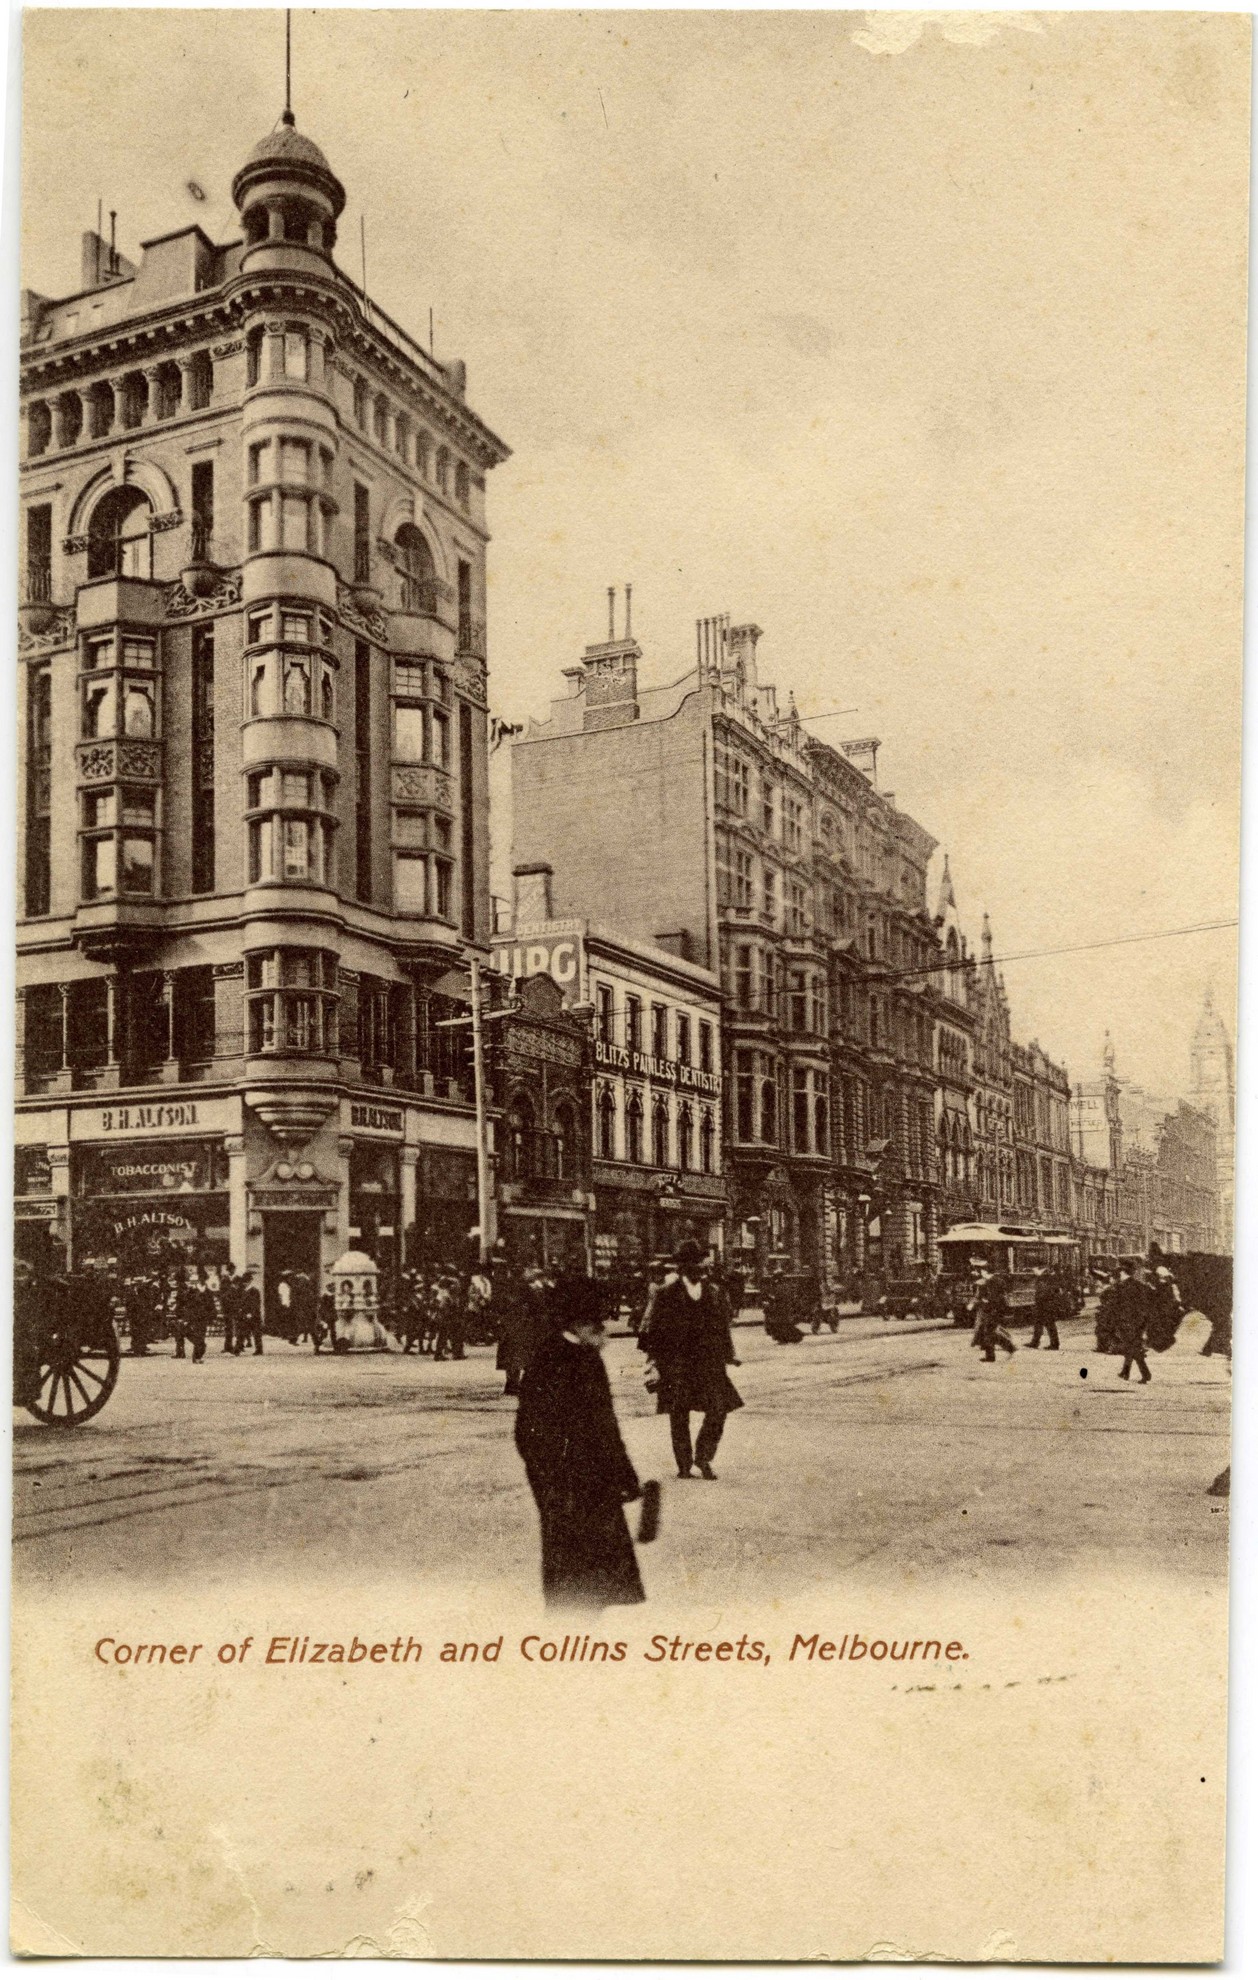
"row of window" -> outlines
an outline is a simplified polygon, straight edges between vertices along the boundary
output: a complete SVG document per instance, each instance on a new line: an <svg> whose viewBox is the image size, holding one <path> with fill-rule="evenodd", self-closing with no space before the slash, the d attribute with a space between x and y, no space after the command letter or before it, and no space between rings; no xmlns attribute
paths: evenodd
<svg viewBox="0 0 1258 1980"><path fill-rule="evenodd" d="M209 406L213 388L213 363L209 352L202 349L180 363L172 360L159 365L151 377L136 369L115 380L99 380L83 390L64 390L54 402L34 401L27 408L28 456L39 457L54 447L59 450L75 446L84 437L95 440L106 437L117 427L134 430L148 418L161 421L175 417L181 410L198 411Z"/></svg>
<svg viewBox="0 0 1258 1980"><path fill-rule="evenodd" d="M612 1085L601 1085L596 1100L597 1151L601 1159L702 1174L714 1173L716 1138L716 1117L712 1107L680 1099L674 1107L665 1095L656 1093L651 1100L649 1111L641 1091L632 1085L625 1090L622 1103Z"/></svg>
<svg viewBox="0 0 1258 1980"><path fill-rule="evenodd" d="M145 1083L165 1064L202 1065L216 1057L238 1056L246 1045L251 1054L337 1055L355 1058L368 1073L391 1067L403 1081L423 1074L463 1083L467 1069L466 1035L446 1022L456 1009L449 999L419 993L410 985L338 974L336 958L327 952L287 949L253 954L245 960L245 1034L226 1023L211 966L197 966L169 972L142 970L59 985L36 985L25 992L24 1063L28 1086L67 1072L81 1077L117 1065L124 1083Z"/></svg>
<svg viewBox="0 0 1258 1980"><path fill-rule="evenodd" d="M359 376L354 380L353 393L354 418L360 429L371 436L382 449L394 452L424 480L432 482L443 496L451 494L463 508L470 504L470 471L466 463L455 458L444 444L437 444L425 429L414 426L408 414L392 407L382 393L373 395L366 380Z"/></svg>
<svg viewBox="0 0 1258 1980"><path fill-rule="evenodd" d="M653 1057L689 1066L696 1064L701 1071L713 1073L713 1028L709 1020L698 1020L697 1027L690 1013L653 1000L650 1005L637 993L625 993L621 1011L617 1013L615 987L605 982L595 985L596 1036L602 1043L622 1045L629 1051L648 1051ZM643 1042L649 1036L649 1049Z"/></svg>
<svg viewBox="0 0 1258 1980"><path fill-rule="evenodd" d="M763 774L754 777L750 763L736 749L724 743L717 743L714 750L714 793L717 806L753 823L768 836L778 838L788 851L799 852L805 850L805 801L789 791L779 789L774 780Z"/></svg>
<svg viewBox="0 0 1258 1980"><path fill-rule="evenodd" d="M774 928L783 930L792 937L802 938L811 931L807 885L792 875L784 876L768 862L757 861L749 851L722 840L717 853L717 905L757 913Z"/></svg>

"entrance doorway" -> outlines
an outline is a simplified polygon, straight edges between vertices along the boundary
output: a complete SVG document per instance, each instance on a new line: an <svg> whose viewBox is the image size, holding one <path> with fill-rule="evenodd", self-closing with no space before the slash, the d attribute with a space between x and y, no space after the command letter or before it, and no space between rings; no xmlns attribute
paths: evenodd
<svg viewBox="0 0 1258 1980"><path fill-rule="evenodd" d="M322 1289L321 1239L322 1215L318 1212L267 1212L263 1219L263 1308L264 1326L274 1331L282 1324L282 1311L276 1292L277 1282L284 1273L303 1273L308 1276L316 1301Z"/></svg>

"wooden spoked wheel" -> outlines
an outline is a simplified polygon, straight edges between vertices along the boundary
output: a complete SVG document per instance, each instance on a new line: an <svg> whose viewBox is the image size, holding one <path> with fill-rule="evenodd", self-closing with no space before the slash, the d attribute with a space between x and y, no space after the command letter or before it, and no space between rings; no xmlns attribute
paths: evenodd
<svg viewBox="0 0 1258 1980"><path fill-rule="evenodd" d="M51 1329L39 1343L38 1369L32 1397L25 1405L38 1420L53 1427L75 1427L94 1417L106 1404L117 1382L121 1352L113 1327L86 1339L80 1329Z"/></svg>

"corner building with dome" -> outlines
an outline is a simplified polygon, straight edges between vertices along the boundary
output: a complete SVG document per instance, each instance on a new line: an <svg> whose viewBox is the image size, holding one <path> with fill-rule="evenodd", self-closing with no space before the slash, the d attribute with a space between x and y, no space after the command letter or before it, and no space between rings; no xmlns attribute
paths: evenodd
<svg viewBox="0 0 1258 1980"><path fill-rule="evenodd" d="M346 193L325 157L286 112L232 182L242 238L216 246L195 225L147 242L134 265L93 232L84 236L81 291L60 301L23 293L19 652L17 1239L19 1255L135 1267L174 1248L258 1270L269 1305L281 1271L323 1272L351 1246L372 1254L386 1279L409 1258L462 1251L476 1217L474 1116L465 1029L453 1027L470 952L487 955L489 930L484 478L508 451L467 405L464 366L436 360L364 296L332 258Z"/></svg>

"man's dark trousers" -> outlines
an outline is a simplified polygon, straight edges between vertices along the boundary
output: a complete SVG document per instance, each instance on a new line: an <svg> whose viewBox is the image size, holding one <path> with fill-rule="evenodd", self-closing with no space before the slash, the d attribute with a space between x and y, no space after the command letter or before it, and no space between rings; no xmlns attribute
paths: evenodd
<svg viewBox="0 0 1258 1980"><path fill-rule="evenodd" d="M679 1471L688 1472L696 1462L701 1465L710 1463L719 1445L726 1420L726 1412L708 1410L704 1416L692 1449L689 1421L691 1412L683 1407L669 1412L672 1446Z"/></svg>

